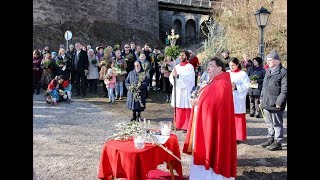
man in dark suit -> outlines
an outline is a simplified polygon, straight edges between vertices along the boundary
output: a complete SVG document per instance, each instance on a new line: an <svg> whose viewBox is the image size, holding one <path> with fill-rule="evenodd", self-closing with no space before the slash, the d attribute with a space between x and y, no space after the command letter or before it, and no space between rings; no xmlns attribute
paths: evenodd
<svg viewBox="0 0 320 180"><path fill-rule="evenodd" d="M75 45L76 50L74 53L74 58L72 64L72 65L71 81L74 83L76 91L76 96L80 96L82 93L82 97L85 97L86 95L86 84L88 69L89 62L88 61L88 57L87 53L83 50L82 51L82 46L78 41Z"/></svg>

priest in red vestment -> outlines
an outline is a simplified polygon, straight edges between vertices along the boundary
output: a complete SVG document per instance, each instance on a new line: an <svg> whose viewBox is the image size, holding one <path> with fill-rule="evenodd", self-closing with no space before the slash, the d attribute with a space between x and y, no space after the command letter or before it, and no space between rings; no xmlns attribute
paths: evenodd
<svg viewBox="0 0 320 180"><path fill-rule="evenodd" d="M187 61L189 58L189 52L186 50L182 50L179 57L181 62L175 66L172 72L169 77L169 81L174 87L176 82L176 88L173 88L172 95L171 106L175 108L176 113L174 119L176 128L186 130L188 126L189 120L190 119L191 107L192 107L189 101L191 97L191 92L193 88L195 85L195 72L193 66ZM176 97L175 99L174 93L176 93ZM173 80L176 78L176 81Z"/></svg>
<svg viewBox="0 0 320 180"><path fill-rule="evenodd" d="M191 154L193 155L193 163L191 163L190 174L189 179L204 179L202 180L211 179L218 180L235 179L236 174L237 156L237 150L234 108L231 79L229 73L226 72L224 62L217 58L212 58L208 63L207 71L210 77L209 83L199 90L199 96L191 100L193 106L190 117L190 123L189 123L183 150L184 153Z"/></svg>

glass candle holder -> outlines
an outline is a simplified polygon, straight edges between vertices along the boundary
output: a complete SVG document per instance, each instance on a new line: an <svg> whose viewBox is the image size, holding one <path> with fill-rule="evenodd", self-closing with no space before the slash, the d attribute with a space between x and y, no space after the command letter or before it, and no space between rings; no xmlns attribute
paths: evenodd
<svg viewBox="0 0 320 180"><path fill-rule="evenodd" d="M144 135L138 134L140 135L135 135L133 136L134 144L135 148L138 149L143 149L145 146L145 135Z"/></svg>
<svg viewBox="0 0 320 180"><path fill-rule="evenodd" d="M172 123L171 121L160 121L160 127L161 135L168 136L170 135Z"/></svg>

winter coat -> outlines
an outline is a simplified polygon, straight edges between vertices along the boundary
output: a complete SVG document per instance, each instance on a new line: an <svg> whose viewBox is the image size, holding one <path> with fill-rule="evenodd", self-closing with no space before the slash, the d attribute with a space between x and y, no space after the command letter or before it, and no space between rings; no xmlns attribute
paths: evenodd
<svg viewBox="0 0 320 180"><path fill-rule="evenodd" d="M65 80L69 80L71 71L71 60L66 54L63 58L61 55L58 55L58 61L62 61L61 65L57 64L57 69L56 74L57 76L62 75L63 75Z"/></svg>
<svg viewBox="0 0 320 180"><path fill-rule="evenodd" d="M262 90L260 98L261 103L261 107L262 109L273 110L284 110L286 105L287 97L287 69L280 64L274 72L272 74L270 68L266 70L266 74L264 78ZM280 106L282 108L277 108L276 105Z"/></svg>
<svg viewBox="0 0 320 180"><path fill-rule="evenodd" d="M98 79L99 77L98 65L99 63L98 57L94 55L93 58L88 57L88 64L89 62L88 68L88 72L89 70L87 77L87 79ZM96 62L95 64L92 64L92 60L94 60L95 58Z"/></svg>
<svg viewBox="0 0 320 180"><path fill-rule="evenodd" d="M76 58L77 52L78 51L74 51L74 58L72 64L72 70L75 70L76 69L80 71L83 70L88 70L89 63L88 58L87 52L81 49L80 53L79 54L79 60L76 66L78 68L75 68L75 66L74 62Z"/></svg>
<svg viewBox="0 0 320 180"><path fill-rule="evenodd" d="M40 56L36 58L33 58L33 79L36 83L37 82L41 80L42 68L41 70L40 66L42 59Z"/></svg>
<svg viewBox="0 0 320 180"><path fill-rule="evenodd" d="M116 80L116 78L114 74L112 72L112 78L110 80L106 78L105 77L104 83L105 83L107 88L115 88ZM107 76L110 76L108 73Z"/></svg>
<svg viewBox="0 0 320 180"><path fill-rule="evenodd" d="M139 89L140 91L141 92L137 94L141 97L141 101L142 107L139 102L140 101L135 101L133 96L133 92L129 90L130 85L136 84L138 83L139 75L139 74L144 73L143 69L142 68L138 74L135 70L130 71L125 81L125 85L128 91L127 92L127 98L126 105L128 109L136 111L144 111L146 104L147 87L149 83L148 79L145 77L143 81L142 80L141 85Z"/></svg>

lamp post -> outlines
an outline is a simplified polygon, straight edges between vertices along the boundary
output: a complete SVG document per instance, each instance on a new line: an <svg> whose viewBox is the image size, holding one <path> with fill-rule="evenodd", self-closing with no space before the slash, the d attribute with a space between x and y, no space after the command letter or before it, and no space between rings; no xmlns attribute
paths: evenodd
<svg viewBox="0 0 320 180"><path fill-rule="evenodd" d="M255 15L257 24L260 28L260 39L259 52L260 56L262 59L263 61L264 57L264 47L263 36L264 28L267 24L269 14L271 14L268 10L262 7L255 13Z"/></svg>

